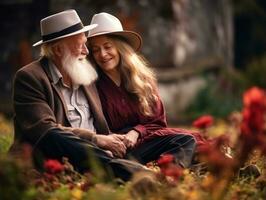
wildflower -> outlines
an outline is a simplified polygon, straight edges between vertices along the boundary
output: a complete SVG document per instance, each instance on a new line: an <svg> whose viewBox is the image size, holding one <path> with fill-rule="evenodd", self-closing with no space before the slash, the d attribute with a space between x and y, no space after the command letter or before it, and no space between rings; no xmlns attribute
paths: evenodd
<svg viewBox="0 0 266 200"><path fill-rule="evenodd" d="M193 126L196 128L198 128L203 129L208 127L212 125L213 123L213 117L210 115L204 115L200 117L193 122Z"/></svg>
<svg viewBox="0 0 266 200"><path fill-rule="evenodd" d="M243 142L246 150L248 151L256 146L260 146L259 145L265 136L265 126L264 128L265 121L264 116L265 118L266 106L266 96L265 91L257 87L252 87L252 88L246 91L243 96L243 101L244 107L242 113L243 121L242 119L241 128L241 134L240 138Z"/></svg>
<svg viewBox="0 0 266 200"><path fill-rule="evenodd" d="M164 175L164 176L173 178L174 180L178 180L183 173L183 169L175 163L175 159L173 155L171 154L164 154L158 159L157 163L160 168L161 173Z"/></svg>
<svg viewBox="0 0 266 200"><path fill-rule="evenodd" d="M252 87L243 94L243 103L244 107L242 113L242 120L240 128L241 128L241 132L239 138L240 143L239 148L237 153L238 163L237 168L241 167L247 160L250 153L255 147L261 150L262 154L266 154L266 139L265 124L266 102L266 95L264 90L257 87Z"/></svg>
<svg viewBox="0 0 266 200"><path fill-rule="evenodd" d="M173 163L169 164L168 163L167 167L161 168L162 175L163 173L166 176L168 176L174 179L174 180L178 180L183 174L183 169L179 166Z"/></svg>
<svg viewBox="0 0 266 200"><path fill-rule="evenodd" d="M170 163L174 162L174 156L171 154L166 154L162 155L158 160L157 163L159 167L161 167Z"/></svg>
<svg viewBox="0 0 266 200"><path fill-rule="evenodd" d="M43 175L46 181L47 180L49 182L55 181L56 179L57 178L53 175L49 173L43 173Z"/></svg>
<svg viewBox="0 0 266 200"><path fill-rule="evenodd" d="M203 144L198 150L199 155L200 159L202 162L206 162L210 168L211 171L216 175L223 175L224 171L227 169L229 169L234 166L234 160L226 155L223 151L225 145L228 145L229 141L227 135L223 135L213 139L211 142Z"/></svg>
<svg viewBox="0 0 266 200"><path fill-rule="evenodd" d="M265 91L257 87L253 87L251 88L244 93L243 97L243 101L244 107L249 107L253 105L257 105L264 106L266 105L265 96Z"/></svg>
<svg viewBox="0 0 266 200"><path fill-rule="evenodd" d="M253 87L245 92L243 96L243 100L244 108L242 113L243 117L243 121L241 127L242 133L246 134L257 133L263 131L264 125L264 116L266 109L266 98L265 91L256 87Z"/></svg>
<svg viewBox="0 0 266 200"><path fill-rule="evenodd" d="M64 166L57 160L51 159L49 159L45 161L44 165L44 169L49 173L54 174L62 172L64 170Z"/></svg>
<svg viewBox="0 0 266 200"><path fill-rule="evenodd" d="M73 198L73 199L78 200L82 199L83 193L83 191L77 188L74 188L71 192L71 194Z"/></svg>

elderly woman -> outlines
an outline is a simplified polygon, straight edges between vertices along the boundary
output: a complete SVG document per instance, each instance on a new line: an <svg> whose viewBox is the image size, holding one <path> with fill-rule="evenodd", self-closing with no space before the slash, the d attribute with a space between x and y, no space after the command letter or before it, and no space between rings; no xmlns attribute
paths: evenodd
<svg viewBox="0 0 266 200"><path fill-rule="evenodd" d="M132 31L123 30L121 23L116 17L107 13L94 14L90 24L99 24L96 28L89 31L88 40L88 46L91 53L90 58L94 64L98 72L98 80L96 84L99 94L104 114L110 129L114 133L123 135L123 138L116 138L125 145L120 148L118 147L115 152L109 149L113 154L113 156L133 158L143 164L158 159L160 155L168 153L173 155L176 159L177 164L183 167L189 167L193 158L196 145L195 137L189 132L181 129L173 128L168 128L165 115L165 111L157 90L155 75L149 67L148 62L141 56L137 52L141 46L141 39L140 35Z"/></svg>

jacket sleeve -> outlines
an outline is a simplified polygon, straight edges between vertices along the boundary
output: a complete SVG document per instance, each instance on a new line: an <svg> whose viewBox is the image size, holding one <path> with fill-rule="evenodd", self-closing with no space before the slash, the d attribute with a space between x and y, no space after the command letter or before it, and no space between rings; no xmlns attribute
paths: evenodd
<svg viewBox="0 0 266 200"><path fill-rule="evenodd" d="M46 81L38 79L29 72L21 70L16 73L14 80L13 97L13 103L15 115L14 117L15 133L15 137L34 145L47 133L47 131L57 126L55 117L53 111L48 103L47 97L47 93L48 88L44 86Z"/></svg>
<svg viewBox="0 0 266 200"><path fill-rule="evenodd" d="M92 137L96 136L96 133L92 131L88 130L90 129L78 128L66 127L61 125L60 123L58 126L58 128L66 132L71 132L75 134L77 136L85 140L89 141L93 141L95 139Z"/></svg>
<svg viewBox="0 0 266 200"><path fill-rule="evenodd" d="M140 116L140 123L136 126L133 129L140 133L139 139L142 139L147 136L153 133L154 131L167 126L166 117L164 107L161 100L158 95L158 99L156 103L153 108L154 113L153 114L153 115L148 117L146 116Z"/></svg>

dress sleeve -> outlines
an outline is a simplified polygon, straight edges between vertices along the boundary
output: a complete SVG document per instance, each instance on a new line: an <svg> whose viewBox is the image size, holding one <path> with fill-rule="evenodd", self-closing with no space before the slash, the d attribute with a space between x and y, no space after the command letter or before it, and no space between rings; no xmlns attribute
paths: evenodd
<svg viewBox="0 0 266 200"><path fill-rule="evenodd" d="M163 128L167 126L165 111L163 104L159 96L158 95L158 99L153 109L154 110L154 114L153 115L149 117L141 115L139 121L140 119L140 123L133 128L135 130L140 133L139 139L141 139L149 135L150 134L152 134L152 132L161 128Z"/></svg>

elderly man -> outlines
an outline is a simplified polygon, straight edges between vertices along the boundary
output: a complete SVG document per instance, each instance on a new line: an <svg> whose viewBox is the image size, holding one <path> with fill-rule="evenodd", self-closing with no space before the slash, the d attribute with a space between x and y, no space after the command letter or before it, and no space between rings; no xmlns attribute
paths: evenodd
<svg viewBox="0 0 266 200"><path fill-rule="evenodd" d="M121 159L116 159L112 156L116 153L117 148L121 149L125 148L123 141L123 136L116 134L111 134L103 114L97 91L93 82L97 79L97 74L86 58L89 52L86 46L87 39L85 33L98 25L94 24L87 26L83 26L81 21L75 10L67 10L42 19L40 23L41 27L42 40L32 46L41 46L41 58L20 69L15 76L14 82L13 101L15 114L14 118L15 134L15 141L10 151L15 153L22 143L30 144L33 148L33 154L36 160L42 160L50 158L59 159L67 156L69 160L78 171L83 172L90 169L89 160L91 153L106 167L115 175L127 181L133 172L144 168L137 163ZM123 157L119 155L115 157Z"/></svg>

